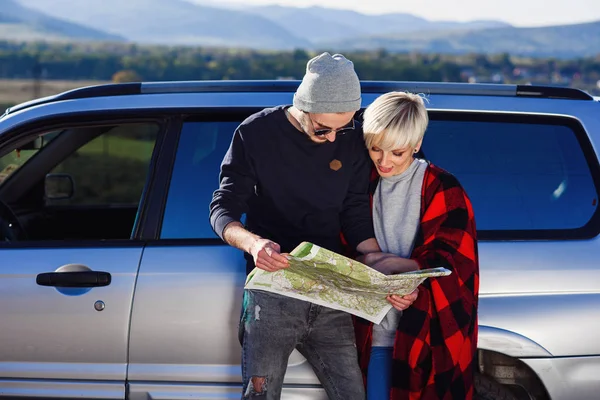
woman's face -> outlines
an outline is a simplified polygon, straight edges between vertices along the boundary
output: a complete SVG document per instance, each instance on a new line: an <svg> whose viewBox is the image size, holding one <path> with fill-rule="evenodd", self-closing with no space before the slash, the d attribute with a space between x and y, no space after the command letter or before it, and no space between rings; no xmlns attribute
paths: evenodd
<svg viewBox="0 0 600 400"><path fill-rule="evenodd" d="M381 177L389 177L397 175L407 170L410 165L414 160L413 156L415 152L415 148L408 147L404 149L398 149L389 151L387 150L383 150L376 146L369 148L369 154L376 167L378 172Z"/></svg>

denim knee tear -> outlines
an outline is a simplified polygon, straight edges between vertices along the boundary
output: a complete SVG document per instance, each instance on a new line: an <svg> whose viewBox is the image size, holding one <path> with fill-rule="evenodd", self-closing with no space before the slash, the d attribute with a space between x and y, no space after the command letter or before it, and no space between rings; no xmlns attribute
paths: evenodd
<svg viewBox="0 0 600 400"><path fill-rule="evenodd" d="M260 315L261 307L258 305L256 305L255 308L255 320L260 320Z"/></svg>
<svg viewBox="0 0 600 400"><path fill-rule="evenodd" d="M246 391L243 398L249 398L257 396L264 396L266 392L267 388L267 378L265 377L253 376L250 380Z"/></svg>

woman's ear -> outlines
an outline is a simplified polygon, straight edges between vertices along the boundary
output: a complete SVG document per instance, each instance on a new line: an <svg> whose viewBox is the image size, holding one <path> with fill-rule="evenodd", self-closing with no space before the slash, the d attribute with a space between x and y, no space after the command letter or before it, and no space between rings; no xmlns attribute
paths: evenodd
<svg viewBox="0 0 600 400"><path fill-rule="evenodd" d="M416 145L414 149L414 152L415 154L419 152L421 148L422 144L422 138Z"/></svg>

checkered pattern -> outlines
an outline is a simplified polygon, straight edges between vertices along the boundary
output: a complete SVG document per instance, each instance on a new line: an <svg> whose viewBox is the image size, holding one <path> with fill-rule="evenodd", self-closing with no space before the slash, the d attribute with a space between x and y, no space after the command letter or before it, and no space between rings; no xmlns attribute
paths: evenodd
<svg viewBox="0 0 600 400"><path fill-rule="evenodd" d="M451 400L472 399L474 366L477 344L477 313L479 282L479 272L475 222L471 202L455 177L440 168L430 164L425 175L422 193L421 226L411 258L417 261L421 269L435 267L444 267L453 271L452 275L445 277L427 279L421 286L418 298L410 308L404 311L396 336L394 348L393 375L391 399L396 400ZM361 366L365 375L370 353L372 324L356 317L355 324ZM376 186L377 177L374 173L372 189Z"/></svg>

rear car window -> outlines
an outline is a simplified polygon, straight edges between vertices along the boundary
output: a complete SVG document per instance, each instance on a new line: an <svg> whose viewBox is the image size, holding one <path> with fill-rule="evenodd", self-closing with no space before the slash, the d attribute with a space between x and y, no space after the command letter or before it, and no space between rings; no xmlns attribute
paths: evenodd
<svg viewBox="0 0 600 400"><path fill-rule="evenodd" d="M595 236L598 232L597 213L598 192L594 180L598 173L598 164L586 134L578 122L567 118L523 115L489 115L477 113L437 112L430 112L430 122L422 148L426 159L455 175L464 187L473 204L480 239L564 239ZM179 142L161 233L162 239L212 239L217 237L211 229L208 218L209 206L214 190L218 188L220 163L230 143L232 135L242 118L235 121L184 122Z"/></svg>
<svg viewBox="0 0 600 400"><path fill-rule="evenodd" d="M198 239L217 238L209 223L209 207L213 193L219 187L219 174L221 162L230 144L234 131L241 121L226 122L222 121L200 122L184 122L180 136L161 232L161 239Z"/></svg>
<svg viewBox="0 0 600 400"><path fill-rule="evenodd" d="M454 116L453 120L445 119L443 115L434 115L425 136L423 150L427 159L455 175L466 190L473 204L478 231L497 232L496 236L530 238L541 236L554 237L582 236L589 226L597 210L598 193L592 172L597 163L585 133L577 122L563 118L543 118L532 116L495 116L475 115Z"/></svg>

